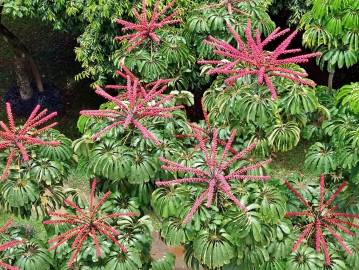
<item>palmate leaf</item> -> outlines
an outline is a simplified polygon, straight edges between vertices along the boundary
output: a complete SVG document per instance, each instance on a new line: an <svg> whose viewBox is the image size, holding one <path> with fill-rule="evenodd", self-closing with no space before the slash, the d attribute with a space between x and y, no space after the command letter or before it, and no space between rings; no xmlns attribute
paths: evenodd
<svg viewBox="0 0 359 270"><path fill-rule="evenodd" d="M242 269L253 269L260 266L264 265L264 263L269 261L269 254L266 248L259 246L260 247L252 246L244 246L246 247L240 249L238 255L238 260L239 268Z"/></svg>
<svg viewBox="0 0 359 270"><path fill-rule="evenodd" d="M140 218L127 217L117 221L118 227L123 233L118 237L120 242L124 243L127 246L136 247L134 248L139 249L145 252L149 249L152 239L150 234L152 230L153 232L152 222L149 216L145 215Z"/></svg>
<svg viewBox="0 0 359 270"><path fill-rule="evenodd" d="M170 253L166 253L163 257L157 260L152 262L150 270L170 270L174 269L175 265L175 259L176 259L175 255L174 255Z"/></svg>
<svg viewBox="0 0 359 270"><path fill-rule="evenodd" d="M273 149L277 151L284 152L293 149L298 143L300 139L300 130L296 122L290 121L286 123L281 123L274 126L268 138L269 143Z"/></svg>
<svg viewBox="0 0 359 270"><path fill-rule="evenodd" d="M43 159L37 159L32 162L31 161L30 169L29 171L31 176L34 180L40 184L40 183L44 183L47 185L49 185L62 182L67 174L67 169L69 169L64 166L64 164L58 161L48 160L50 159L41 158Z"/></svg>
<svg viewBox="0 0 359 270"><path fill-rule="evenodd" d="M25 242L25 243L17 248L18 256L16 256L16 261L14 265L23 270L37 270L42 269L46 270L51 268L53 264L52 258L45 245L41 241L33 239Z"/></svg>
<svg viewBox="0 0 359 270"><path fill-rule="evenodd" d="M137 184L147 182L155 177L155 174L158 169L159 171L159 164L156 157L154 157L142 151L134 151L132 154L132 163L129 169L128 175L128 179L130 183Z"/></svg>
<svg viewBox="0 0 359 270"><path fill-rule="evenodd" d="M269 156L271 149L270 151L270 146L267 138L261 138L255 137L253 136L249 142L249 144L254 142L254 140L257 140L257 144L255 150L254 148L253 154L259 157L264 157Z"/></svg>
<svg viewBox="0 0 359 270"><path fill-rule="evenodd" d="M201 264L210 269L214 269L225 265L229 263L231 259L235 257L235 249L232 243L232 239L230 235L226 233L225 229L221 229L218 231L211 231L207 229L199 233L193 242L193 246L194 256L199 260Z"/></svg>
<svg viewBox="0 0 359 270"><path fill-rule="evenodd" d="M117 180L125 178L130 170L130 167L132 162L132 158L127 147L125 147L117 141L107 139L100 141L101 142L92 148L90 155L90 166L95 174L112 180Z"/></svg>
<svg viewBox="0 0 359 270"><path fill-rule="evenodd" d="M171 34L167 34L165 38L165 40L162 47L160 51L162 56L165 58L168 63L172 63L176 65L187 65L195 62L195 58L191 53L191 52L188 47L184 38L182 37Z"/></svg>
<svg viewBox="0 0 359 270"><path fill-rule="evenodd" d="M200 264L199 260L198 260L194 257L193 248L193 243L191 242L187 242L185 245L185 247L184 260L188 268L194 270L199 270L200 268Z"/></svg>
<svg viewBox="0 0 359 270"><path fill-rule="evenodd" d="M342 255L337 253L335 250L331 250L330 254L331 262L330 266L328 267L327 268L327 269L334 270L347 270L348 268L348 266L345 261Z"/></svg>
<svg viewBox="0 0 359 270"><path fill-rule="evenodd" d="M189 193L188 189L185 186L175 187L174 186L163 188L165 187L158 188L153 192L151 204L157 214L162 217L165 218L172 216L175 217L179 217L179 210L184 200L188 197Z"/></svg>
<svg viewBox="0 0 359 270"><path fill-rule="evenodd" d="M304 270L319 269L323 269L323 259L321 255L317 253L316 253L314 249L309 247L300 247L297 251L291 254L287 260L286 269L291 270Z"/></svg>
<svg viewBox="0 0 359 270"><path fill-rule="evenodd" d="M52 141L56 141L60 142L60 145L56 147L48 147L40 146L39 149L39 155L42 157L48 158L52 160L63 161L67 161L71 159L72 155L72 146L71 148L72 141L64 135L59 132L59 131L50 129L52 130L50 130L44 134L43 139Z"/></svg>
<svg viewBox="0 0 359 270"><path fill-rule="evenodd" d="M94 143L91 135L87 134L88 135L83 135L83 136L73 141L72 146L73 149L75 154L78 156L89 157L91 147Z"/></svg>
<svg viewBox="0 0 359 270"><path fill-rule="evenodd" d="M143 61L140 65L138 72L142 74L146 81L153 81L165 76L165 75L168 70L168 64L161 54L160 52L156 53L152 53L143 57Z"/></svg>
<svg viewBox="0 0 359 270"><path fill-rule="evenodd" d="M342 147L338 147L338 149L336 149L336 152L337 164L340 164L341 169L342 168L351 170L352 169L358 164L359 160L359 153L358 148L349 146L346 146Z"/></svg>
<svg viewBox="0 0 359 270"><path fill-rule="evenodd" d="M345 240L349 247L352 251L354 253L350 256L347 256L345 260L346 264L353 269L355 269L356 266L359 265L359 239L356 235L356 237L346 237Z"/></svg>
<svg viewBox="0 0 359 270"><path fill-rule="evenodd" d="M61 185L56 185L52 184L51 186L41 187L40 190L40 197L33 205L32 210L32 215L36 216L38 218L42 218L46 216L47 216L50 211L54 211L58 209L62 206L64 199L65 199L71 194L73 190L71 189L66 189Z"/></svg>
<svg viewBox="0 0 359 270"><path fill-rule="evenodd" d="M335 170L337 166L335 158L335 153L333 149L329 146L324 144L320 142L316 142L315 144L310 147L307 154L306 155L304 166L308 169L313 172L322 173L327 173L331 172Z"/></svg>
<svg viewBox="0 0 359 270"><path fill-rule="evenodd" d="M106 212L120 212L118 213L125 212L132 212L139 213L139 209L140 205L139 200L137 197L133 197L128 194L130 193L125 192L121 192L121 190L119 191L113 192L108 199L103 205L103 210Z"/></svg>
<svg viewBox="0 0 359 270"><path fill-rule="evenodd" d="M260 219L260 215L257 211L259 210L259 205L255 204L252 204L247 206L248 211L245 213L237 211L229 213L230 221L226 226L227 231L235 240L237 242L243 241L243 239L247 238L247 241L251 241L253 243L257 243L263 241L263 235L261 235L262 231L262 225Z"/></svg>
<svg viewBox="0 0 359 270"><path fill-rule="evenodd" d="M358 119L355 115L347 114L338 114L330 120L324 122L322 126L326 134L330 136L335 138L340 144L345 143L350 135L351 135L351 131L356 130L358 126Z"/></svg>
<svg viewBox="0 0 359 270"><path fill-rule="evenodd" d="M312 112L316 110L319 104L314 89L301 85L294 84L289 86L288 85L289 90L286 95L281 101L281 105L284 109L286 113L291 114L300 114Z"/></svg>
<svg viewBox="0 0 359 270"><path fill-rule="evenodd" d="M208 23L211 34L212 33L216 31L224 31L226 28L226 22L233 22L233 20L232 16L228 14L225 10L217 9L212 9L208 14Z"/></svg>
<svg viewBox="0 0 359 270"><path fill-rule="evenodd" d="M293 234L291 230L290 230L288 226L288 231L286 231L285 237L282 238L284 239L274 239L270 244L267 249L271 258L272 257L279 259L287 259L291 252L291 250L295 241L292 236ZM285 224L286 226L285 222L280 224Z"/></svg>
<svg viewBox="0 0 359 270"><path fill-rule="evenodd" d="M270 261L266 262L262 265L261 265L259 269L262 270L284 270L286 269L285 265L285 261L284 260L280 260L272 259L272 261L270 257Z"/></svg>
<svg viewBox="0 0 359 270"><path fill-rule="evenodd" d="M101 236L98 237L100 249L102 253L102 257L97 257L96 252L96 251L93 247L93 245L89 239L86 240L84 244L83 249L79 257L78 262L79 260L79 265L76 266L80 269L81 269L85 266L91 267L92 266L97 264L97 268L101 269L102 265L101 258L106 258L109 253L110 253L111 249L111 244L105 237ZM65 269L69 267L65 265L67 264L64 265ZM69 246L69 252L71 252L71 248ZM67 254L68 257L71 254Z"/></svg>
<svg viewBox="0 0 359 270"><path fill-rule="evenodd" d="M340 103L345 106L346 105L355 113L359 113L359 83L351 83L350 85L346 85L339 89L339 91L336 96L336 99L338 103Z"/></svg>
<svg viewBox="0 0 359 270"><path fill-rule="evenodd" d="M31 208L32 203L39 199L40 195L37 185L33 182L23 173L14 174L1 185L0 193L1 191L1 197L12 207L21 207L26 206Z"/></svg>
<svg viewBox="0 0 359 270"><path fill-rule="evenodd" d="M240 118L248 123L253 122L266 123L268 120L273 118L273 110L275 106L271 98L264 90L254 91L248 90L254 86L258 88L265 88L265 87L257 84L253 84L248 87L241 87L241 97L239 101L236 105L237 111L238 109L238 114Z"/></svg>
<svg viewBox="0 0 359 270"><path fill-rule="evenodd" d="M164 221L162 225L161 231L160 233L163 240L167 245L172 246L176 246L180 245L184 243L188 240L188 237L186 231L182 225L182 221L181 219L169 218Z"/></svg>
<svg viewBox="0 0 359 270"><path fill-rule="evenodd" d="M268 185L264 185L263 187L257 190L254 194L255 197L257 197L257 203L260 205L259 212L261 214L262 218L265 222L277 223L278 221L282 220L285 214L286 210L286 206L284 198L277 189L273 187ZM285 231L287 229L284 227Z"/></svg>
<svg viewBox="0 0 359 270"><path fill-rule="evenodd" d="M107 257L104 266L104 270L137 270L142 269L142 264L140 251L136 249L132 248L128 248L128 252L126 253L119 253L115 251L112 251Z"/></svg>
<svg viewBox="0 0 359 270"><path fill-rule="evenodd" d="M186 24L186 26L190 32L198 33L208 33L210 29L209 28L207 16L205 14L201 13L202 14L196 14L195 16L191 16L188 20Z"/></svg>
<svg viewBox="0 0 359 270"><path fill-rule="evenodd" d="M358 62L359 56L355 51L348 49L343 48L343 49L338 48L334 48L329 50L323 47L322 49L320 46L319 51L323 53L317 58L317 63L320 67L323 70L327 62L328 65L327 68L330 71L334 69L335 67L342 68L344 67L348 68L352 66Z"/></svg>

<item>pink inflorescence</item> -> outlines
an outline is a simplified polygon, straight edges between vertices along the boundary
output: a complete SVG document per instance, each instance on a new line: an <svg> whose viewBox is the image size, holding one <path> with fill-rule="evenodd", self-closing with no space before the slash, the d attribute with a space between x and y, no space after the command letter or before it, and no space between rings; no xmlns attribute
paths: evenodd
<svg viewBox="0 0 359 270"><path fill-rule="evenodd" d="M0 245L0 252L2 252L6 250L21 244L23 243L23 241L17 240L13 240L6 243ZM3 268L7 270L19 270L19 268L15 267L5 263L2 261L0 261L0 268ZM12 220L8 220L0 229L0 234L4 233L12 224Z"/></svg>
<svg viewBox="0 0 359 270"><path fill-rule="evenodd" d="M313 220L306 225L293 247L292 252L296 251L300 245L307 237L313 233L316 233L314 238L316 251L318 252L322 249L325 256L325 261L327 265L330 265L330 257L328 248L325 237L323 233L323 229L327 230L339 243L348 254L352 254L352 252L343 239L334 229L336 229L347 235L352 236L356 235L349 228L353 228L359 229L359 226L347 220L346 218L358 219L359 215L339 212L335 212L340 206L331 206L334 200L345 187L347 183L345 180L329 198L326 202L324 201L325 191L324 175L320 175L320 190L318 206L315 206L309 202L287 181L285 183L289 189L302 203L307 209L306 211L298 212L290 212L286 213L286 217L294 217L303 216L311 218Z"/></svg>
<svg viewBox="0 0 359 270"><path fill-rule="evenodd" d="M70 214L59 212L52 212L48 214L52 217L55 217L55 219L44 221L43 224L52 224L56 225L61 224L68 224L74 227L73 228L59 235L54 237L48 241L52 246L48 249L51 251L62 245L74 237L71 247L74 251L68 263L68 267L71 268L81 250L83 243L91 236L96 252L97 257L102 254L97 235L103 235L113 242L126 254L127 250L117 239L120 234L115 228L108 224L108 220L117 219L123 217L127 217L136 216L137 214L132 212L122 213L116 213L100 216L99 210L111 193L110 191L106 193L95 203L96 180L93 180L92 187L89 197L89 205L87 209L82 209L74 202L68 199L64 200L65 204L75 210L76 214Z"/></svg>
<svg viewBox="0 0 359 270"><path fill-rule="evenodd" d="M115 97L110 95L98 86L96 93L114 103L119 109L91 110L84 110L80 112L83 115L94 117L107 118L112 120L114 122L94 135L93 138L95 140L110 130L121 125L126 128L132 124L136 128L141 132L144 138L149 139L158 145L160 145L160 141L145 127L140 122L141 119L158 117L167 118L172 117L171 111L183 108L180 106L165 107L164 104L172 99L174 95L163 95L163 93L167 88L168 80L161 79L146 85L147 86L142 86L138 79L126 68L124 68L124 74L120 70L118 73L124 76L126 75L127 84L125 86L121 85L111 85L107 88L116 89L125 89L126 92Z"/></svg>
<svg viewBox="0 0 359 270"><path fill-rule="evenodd" d="M185 178L167 181L158 181L155 183L159 186L167 186L175 184L190 183L205 183L208 185L206 190L202 192L183 221L184 224L188 223L196 212L203 201L207 199L206 207L210 207L213 201L214 194L217 192L221 192L224 194L242 210L246 212L246 207L242 204L232 192L230 181L235 180L267 180L271 178L267 176L248 175L247 173L263 166L271 161L271 160L262 161L252 165L234 170L233 172L227 173L233 163L243 158L255 148L256 144L252 144L243 150L233 155L229 155L236 133L235 129L232 131L229 139L225 145L222 154L218 154L218 145L219 141L217 129L213 129L213 133L210 146L207 145L207 139L204 139L201 131L197 129L193 129L194 134L205 157L206 169L193 168L182 165L164 158L159 158L163 162L162 169L173 172L184 172L194 175L194 177Z"/></svg>
<svg viewBox="0 0 359 270"><path fill-rule="evenodd" d="M277 98L277 92L270 77L277 76L286 78L298 83L315 86L313 81L306 79L307 73L295 71L287 68L283 65L293 63L297 64L309 62L309 59L320 55L320 52L287 57L285 55L301 52L301 49L287 49L293 39L297 35L297 30L292 33L273 51L267 51L263 48L272 41L282 36L290 31L290 29L280 30L280 28L275 29L269 36L262 41L260 32L257 28L255 39L252 35L251 22L249 19L245 32L247 43L243 42L240 36L228 22L227 27L235 39L238 49L228 43L210 36L204 42L214 48L214 53L225 58L226 61L220 60L202 60L198 62L201 64L213 64L217 66L208 72L209 75L218 74L230 75L225 81L227 85L233 85L238 79L247 75L256 75L258 78L258 83L261 84L265 83L268 87L271 93L273 101ZM242 69L237 66L242 63L250 66Z"/></svg>
<svg viewBox="0 0 359 270"><path fill-rule="evenodd" d="M159 7L160 1L156 2L151 18L147 18L147 0L142 0L142 11L140 15L134 7L132 11L135 17L138 21L138 23L134 23L130 22L120 19L117 20L117 23L123 26L122 31L134 31L134 33L128 34L121 36L116 37L115 39L120 41L124 40L128 40L131 45L128 49L128 53L140 45L148 38L152 40L157 43L160 43L160 39L155 32L158 29L162 28L166 25L168 25L180 23L180 20L174 18L177 14L177 10L168 16L161 20L161 18L168 10L172 8L176 1L174 0L166 5L160 12Z"/></svg>
<svg viewBox="0 0 359 270"><path fill-rule="evenodd" d="M3 180L8 176L12 162L16 157L19 152L21 154L23 161L27 162L30 158L25 145L35 145L58 146L60 143L56 141L44 141L36 137L58 124L55 122L41 128L38 128L48 121L54 118L57 114L55 111L47 116L47 108L40 112L40 105L36 106L23 126L16 128L14 118L12 112L10 103L6 103L6 110L8 122L8 126L2 121L0 121L0 149L9 149L10 151L6 163L5 168L0 179Z"/></svg>

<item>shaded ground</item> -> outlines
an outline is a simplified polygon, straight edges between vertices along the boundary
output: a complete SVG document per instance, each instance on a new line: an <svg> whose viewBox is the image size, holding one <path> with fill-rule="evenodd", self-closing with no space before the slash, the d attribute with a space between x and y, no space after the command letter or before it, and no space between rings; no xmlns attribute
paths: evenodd
<svg viewBox="0 0 359 270"><path fill-rule="evenodd" d="M90 88L88 81L75 82L74 77L81 69L80 65L75 60L74 48L76 45L76 41L74 37L68 33L58 32L53 32L51 26L45 25L40 21L26 18L18 19L14 22L4 17L4 24L24 42L27 46L38 65L44 80L54 83L61 90L61 98L65 105L65 113L58 117L59 124L58 129L71 138L79 137L76 127L76 120L78 117L78 113L81 109L98 106L100 101ZM14 76L12 69L13 64L12 51L4 42L0 42L0 87L1 107L0 112L3 112L3 101L2 97L9 87L13 84Z"/></svg>

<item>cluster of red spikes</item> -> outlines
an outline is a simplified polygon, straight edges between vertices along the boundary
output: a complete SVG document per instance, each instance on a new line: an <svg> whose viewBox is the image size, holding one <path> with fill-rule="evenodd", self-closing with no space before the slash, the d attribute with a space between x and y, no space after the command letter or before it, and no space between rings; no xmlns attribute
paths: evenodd
<svg viewBox="0 0 359 270"><path fill-rule="evenodd" d="M243 158L255 148L256 144L254 143L235 155L229 155L230 149L235 138L236 132L235 130L232 131L229 139L226 143L224 148L222 154L218 154L218 130L214 128L210 147L207 146L207 140L203 140L203 134L197 129L193 129L194 134L205 157L206 169L201 169L188 167L161 157L160 160L166 165L162 165L162 169L173 172L183 172L194 175L194 177L185 178L167 181L158 181L155 183L159 186L167 186L175 184L190 183L205 183L208 185L206 190L202 192L183 221L184 224L188 223L196 212L202 203L207 199L206 207L210 207L213 201L214 196L216 192L220 192L227 196L232 201L242 210L246 212L246 207L242 204L232 192L230 181L235 180L269 180L270 176L262 176L248 175L247 173L263 166L271 161L271 160L262 161L250 166L237 169L229 173L227 173L233 163Z"/></svg>
<svg viewBox="0 0 359 270"><path fill-rule="evenodd" d="M9 149L9 154L7 158L6 164L0 180L4 180L8 176L12 162L16 157L18 153L21 154L23 161L26 162L30 159L29 155L26 149L26 145L37 145L58 146L60 143L56 141L44 141L36 137L58 124L55 122L40 128L39 127L55 117L58 113L54 112L47 115L47 108L40 112L40 105L36 106L25 123L25 124L18 128L16 128L14 119L10 103L6 103L6 111L8 122L8 126L2 121L0 121L0 149Z"/></svg>
<svg viewBox="0 0 359 270"><path fill-rule="evenodd" d="M99 87L97 87L96 93L114 103L119 109L93 110L84 110L80 112L83 115L94 117L107 118L113 120L113 123L94 135L93 138L95 140L110 130L121 125L126 128L131 124L141 132L144 138L152 140L155 144L160 145L160 141L146 128L140 123L141 119L158 117L167 118L172 117L171 111L183 108L180 106L165 107L164 104L172 99L174 95L163 95L163 93L167 88L168 80L161 79L146 85L147 86L142 86L138 79L127 69L127 68L123 68L125 73L118 71L121 76L125 76L127 81L127 85L117 85L119 86L110 85L109 88L114 89L125 89L126 93L113 97Z"/></svg>
<svg viewBox="0 0 359 270"><path fill-rule="evenodd" d="M0 245L0 252L4 251L11 248L23 243L23 241L17 240L13 240L6 243ZM7 270L19 270L19 268L15 267L5 263L2 261L0 261L0 268L3 268ZM0 234L4 233L12 224L12 220L8 220L0 229Z"/></svg>
<svg viewBox="0 0 359 270"><path fill-rule="evenodd" d="M324 175L320 175L320 187L319 202L317 206L316 206L304 199L304 198L287 180L285 183L289 189L302 203L308 210L301 212L290 212L286 213L286 217L291 217L304 216L310 218L310 223L307 224L294 245L292 251L296 251L300 245L307 237L313 233L315 233L315 243L316 251L319 252L323 250L325 257L325 261L327 265L330 265L330 258L329 251L323 231L325 229L330 235L334 237L348 254L352 254L352 252L343 239L335 230L336 229L345 234L351 236L355 235L349 228L353 228L359 229L359 226L347 220L347 218L359 219L359 215L339 212L335 212L339 207L338 205L332 206L333 202L339 194L345 187L347 184L346 180L343 182L327 201L324 201L325 191Z"/></svg>
<svg viewBox="0 0 359 270"><path fill-rule="evenodd" d="M290 34L275 50L270 52L263 49L265 46L272 41L286 34L291 29L280 30L280 28L275 29L269 36L262 41L260 31L257 29L255 38L253 38L252 33L251 21L249 20L245 31L245 35L247 40L247 45L243 42L240 36L228 22L227 27L235 39L238 49L228 43L210 36L204 42L214 48L215 53L225 58L225 61L221 60L202 60L198 62L201 64L213 64L217 66L208 72L209 75L218 74L230 75L225 81L227 85L233 85L238 79L247 75L256 75L258 78L258 83L261 84L265 83L268 87L271 93L273 101L277 98L276 90L270 77L276 76L286 78L295 82L312 86L316 86L313 81L306 79L307 73L295 71L285 67L284 65L292 63L298 64L308 62L309 59L320 55L320 53L313 53L287 57L285 55L301 52L301 49L287 49L293 39L297 35L297 30ZM245 68L239 68L238 64L244 64L250 66Z"/></svg>
<svg viewBox="0 0 359 270"><path fill-rule="evenodd" d="M128 34L121 36L116 37L115 39L120 41L124 40L128 40L129 44L133 44L126 50L129 52L140 45L148 38L152 40L157 43L160 43L160 39L155 32L158 29L162 28L166 25L176 24L182 21L173 18L177 15L177 10L168 16L161 20L161 17L170 9L174 6L176 0L174 0L166 5L160 12L159 7L160 1L156 1L154 9L151 18L147 18L147 0L142 0L142 11L140 15L134 7L132 11L135 17L138 21L138 23L134 23L130 22L120 19L117 20L117 23L123 26L122 31L134 31L134 33Z"/></svg>
<svg viewBox="0 0 359 270"><path fill-rule="evenodd" d="M92 187L89 197L89 204L88 209L83 209L68 199L64 200L65 204L75 210L77 214L71 214L56 212L49 213L50 217L55 217L55 219L44 221L43 224L68 224L74 226L73 228L59 235L54 237L48 241L52 245L49 250L53 250L62 245L74 237L71 247L75 250L67 264L70 269L75 262L84 242L91 236L96 252L96 256L101 256L102 252L98 241L97 234L103 235L112 241L126 254L127 250L117 239L120 234L115 228L108 224L108 220L117 219L123 217L127 217L136 216L137 214L132 212L124 213L116 213L100 216L100 209L111 193L110 191L104 194L102 198L95 203L96 180L93 180Z"/></svg>

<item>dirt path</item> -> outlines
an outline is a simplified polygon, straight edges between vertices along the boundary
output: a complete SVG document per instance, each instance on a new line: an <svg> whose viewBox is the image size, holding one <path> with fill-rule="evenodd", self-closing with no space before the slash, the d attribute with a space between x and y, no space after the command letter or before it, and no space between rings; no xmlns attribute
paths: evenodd
<svg viewBox="0 0 359 270"><path fill-rule="evenodd" d="M169 247L162 242L161 240L158 232L154 232L152 235L153 239L151 254L153 258L158 259L165 255L168 251L176 256L176 264L174 270L187 270L189 269L184 262L184 258L183 255L184 249L181 247Z"/></svg>

